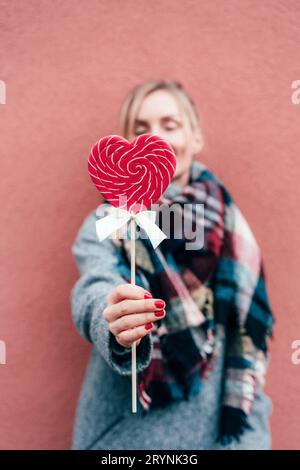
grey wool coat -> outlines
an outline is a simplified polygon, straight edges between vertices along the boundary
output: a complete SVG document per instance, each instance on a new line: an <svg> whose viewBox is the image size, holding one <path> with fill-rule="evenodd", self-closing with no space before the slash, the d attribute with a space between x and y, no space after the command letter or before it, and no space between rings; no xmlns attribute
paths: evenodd
<svg viewBox="0 0 300 470"><path fill-rule="evenodd" d="M193 397L188 401L176 401L164 408L151 411L144 416L139 401L137 413L131 413L131 350L119 345L108 328L108 323L101 317L106 304L106 296L118 284L126 282L122 276L122 268L115 251L117 249L109 238L99 244L95 230L96 210L93 210L82 223L72 248L72 253L75 259L80 275L71 292L70 298L73 321L78 331L91 345L92 349L77 406L72 439L72 449L138 450L191 450L214 449L271 449L269 418L272 411L272 402L261 388L257 389L252 413L249 420L254 430L248 430L243 434L239 443L235 442L225 446L216 443L220 406L221 381L224 369L224 352L226 337L221 341L220 350L214 369L210 371L199 395ZM152 352L152 338L150 333L142 339L137 349L137 371L141 371L149 365Z"/></svg>

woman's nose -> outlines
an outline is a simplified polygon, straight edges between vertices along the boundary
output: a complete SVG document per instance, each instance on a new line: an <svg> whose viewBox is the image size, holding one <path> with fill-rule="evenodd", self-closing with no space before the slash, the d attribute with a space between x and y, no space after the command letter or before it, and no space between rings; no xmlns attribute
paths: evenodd
<svg viewBox="0 0 300 470"><path fill-rule="evenodd" d="M161 134L161 129L155 126L152 126L150 130L150 131L152 134L157 136L163 138Z"/></svg>
<svg viewBox="0 0 300 470"><path fill-rule="evenodd" d="M170 143L169 137L166 132L162 129L161 128L153 127L150 131L152 134L157 136L165 140L169 143Z"/></svg>

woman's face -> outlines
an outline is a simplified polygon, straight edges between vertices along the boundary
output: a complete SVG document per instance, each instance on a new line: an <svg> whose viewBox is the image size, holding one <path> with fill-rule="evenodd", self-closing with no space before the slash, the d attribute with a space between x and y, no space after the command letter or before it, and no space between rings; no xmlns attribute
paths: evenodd
<svg viewBox="0 0 300 470"><path fill-rule="evenodd" d="M132 138L145 133L150 133L158 136L169 142L173 149L177 158L176 171L172 180L181 186L187 185L190 167L194 154L201 150L200 140L192 134L191 129L186 129L182 115L176 100L171 93L163 90L158 90L151 93L145 97L138 111L134 124L133 134Z"/></svg>

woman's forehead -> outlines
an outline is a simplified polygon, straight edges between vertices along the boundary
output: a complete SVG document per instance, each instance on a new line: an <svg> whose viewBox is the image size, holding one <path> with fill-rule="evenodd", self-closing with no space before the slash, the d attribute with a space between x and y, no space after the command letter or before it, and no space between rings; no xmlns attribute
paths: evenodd
<svg viewBox="0 0 300 470"><path fill-rule="evenodd" d="M147 96L143 100L139 109L136 115L136 120L142 121L146 121L153 118L159 119L166 118L180 118L181 114L180 109L176 100L174 96L166 91L162 90L158 90L151 93Z"/></svg>

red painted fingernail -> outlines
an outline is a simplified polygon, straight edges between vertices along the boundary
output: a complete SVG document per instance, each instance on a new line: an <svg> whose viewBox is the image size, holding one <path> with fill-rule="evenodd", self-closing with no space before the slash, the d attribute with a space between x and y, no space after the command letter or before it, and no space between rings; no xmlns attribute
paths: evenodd
<svg viewBox="0 0 300 470"><path fill-rule="evenodd" d="M146 330L150 330L153 326L153 323L149 323L145 325Z"/></svg>
<svg viewBox="0 0 300 470"><path fill-rule="evenodd" d="M152 295L149 293L145 293L144 295L144 299L147 299L152 298Z"/></svg>
<svg viewBox="0 0 300 470"><path fill-rule="evenodd" d="M165 304L165 302L160 300L159 301L155 301L155 306L158 308L164 308Z"/></svg>
<svg viewBox="0 0 300 470"><path fill-rule="evenodd" d="M164 316L165 312L164 310L160 310L162 311L157 311L155 312L155 316L160 317Z"/></svg>

